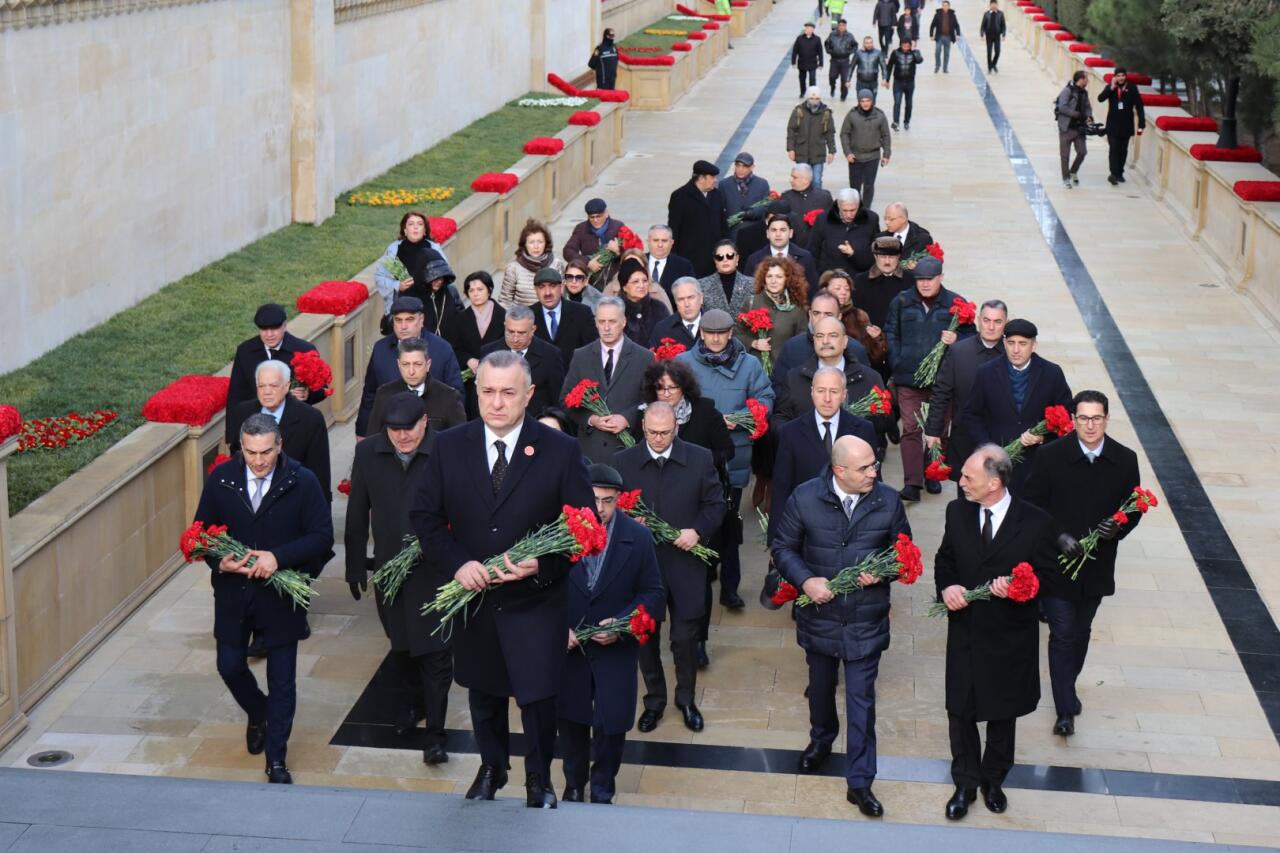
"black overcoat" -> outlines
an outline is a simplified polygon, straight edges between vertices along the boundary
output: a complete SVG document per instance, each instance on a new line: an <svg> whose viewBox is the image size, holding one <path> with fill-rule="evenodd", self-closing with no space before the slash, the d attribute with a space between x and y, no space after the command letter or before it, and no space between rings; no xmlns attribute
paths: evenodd
<svg viewBox="0 0 1280 853"><path fill-rule="evenodd" d="M549 406L562 406L559 395L564 381L564 368L559 352L555 346L535 336L526 351L524 358L529 367L534 390L527 411L536 416ZM510 350L504 338L484 347L484 354Z"/></svg>
<svg viewBox="0 0 1280 853"><path fill-rule="evenodd" d="M240 343L233 356L226 408L228 414L237 403L256 398L256 383L255 372L258 365L267 359L267 351L259 336L255 336ZM303 352L316 350L315 344L286 332L278 349L277 359L290 365L293 355ZM326 398L323 391L309 393L307 402L315 404Z"/></svg>
<svg viewBox="0 0 1280 853"><path fill-rule="evenodd" d="M727 218L725 201L721 190L717 187L704 195L691 180L672 192L669 199L667 224L672 228L675 243L674 250L691 262L697 277L702 278L715 272L713 253L715 244L728 236Z"/></svg>
<svg viewBox="0 0 1280 853"><path fill-rule="evenodd" d="M561 358L562 370L567 370L574 353L580 347L598 339L593 310L586 305L562 299L556 339L552 340L547 326L545 313L541 304L531 306L535 319L535 337L555 346Z"/></svg>
<svg viewBox="0 0 1280 853"><path fill-rule="evenodd" d="M963 464L977 447L959 416L967 403L977 370L984 364L1004 357L1004 346L999 343L989 348L976 335L959 341L946 349L933 386L925 435L942 437L947 420L951 420L950 436L947 443L946 456L952 470L950 479L958 482Z"/></svg>
<svg viewBox="0 0 1280 853"><path fill-rule="evenodd" d="M786 423L777 429L777 448L773 478L773 493L771 506L778 510L770 515L767 539L772 541L780 515L794 489L800 484L819 475L831 462L814 416L811 414ZM833 441L844 435L853 435L863 439L874 447L878 438L870 421L842 409L839 413L837 426L833 436Z"/></svg>
<svg viewBox="0 0 1280 853"><path fill-rule="evenodd" d="M453 388L428 376L422 397L431 430L440 431L462 424L467 420L463 407L461 395ZM398 394L409 392L409 387L401 378L381 386L376 392L367 427L367 436L374 436L384 431L386 408L392 398Z"/></svg>
<svg viewBox="0 0 1280 853"><path fill-rule="evenodd" d="M663 338L669 338L691 350L697 342L689 332L684 320L677 314L671 314L660 321L655 325L648 344L651 349L659 346Z"/></svg>
<svg viewBox="0 0 1280 853"><path fill-rule="evenodd" d="M300 463L315 475L327 500L331 500L331 465L327 426L324 416L310 405L297 400L290 395L286 395L284 407L280 420L284 454ZM261 406L255 397L237 404L227 415L225 439L232 454L240 450L240 428L248 417L261 411Z"/></svg>
<svg viewBox="0 0 1280 853"><path fill-rule="evenodd" d="M875 263L871 253L871 244L880 230L879 216L865 205L860 207L851 223L844 223L840 217L838 204L833 204L824 215L819 215L811 231L808 248L820 273L834 269L842 269L853 275L867 270ZM837 247L847 241L855 252L852 256L845 256Z"/></svg>

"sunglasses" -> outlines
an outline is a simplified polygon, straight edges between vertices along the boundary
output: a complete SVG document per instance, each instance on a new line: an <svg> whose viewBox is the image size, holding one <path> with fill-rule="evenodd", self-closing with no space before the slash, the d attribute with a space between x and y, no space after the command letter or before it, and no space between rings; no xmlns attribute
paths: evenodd
<svg viewBox="0 0 1280 853"><path fill-rule="evenodd" d="M564 281L586 281L587 277L584 275L579 275L567 274L562 276Z"/></svg>
<svg viewBox="0 0 1280 853"><path fill-rule="evenodd" d="M715 254L713 258L717 261L721 261L733 259L737 257L735 253L731 253L727 254Z"/></svg>

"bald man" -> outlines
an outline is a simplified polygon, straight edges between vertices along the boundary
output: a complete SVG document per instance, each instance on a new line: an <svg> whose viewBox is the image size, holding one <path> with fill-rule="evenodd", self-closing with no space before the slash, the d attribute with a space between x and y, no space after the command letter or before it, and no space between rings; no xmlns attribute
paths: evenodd
<svg viewBox="0 0 1280 853"><path fill-rule="evenodd" d="M839 729L834 695L840 667L844 672L847 726L846 763L847 799L869 817L881 817L885 810L870 789L876 773L875 682L881 653L889 646L890 586L865 573L859 578L864 588L852 594L835 597L827 584L842 570L891 545L899 534L911 534L900 496L878 480L880 467L871 444L855 436L842 436L833 445L830 465L817 477L798 486L787 501L772 544L775 564L783 577L815 602L797 610L797 643L805 650L808 667L811 740L801 758L798 771L805 774L817 772L828 758Z"/></svg>

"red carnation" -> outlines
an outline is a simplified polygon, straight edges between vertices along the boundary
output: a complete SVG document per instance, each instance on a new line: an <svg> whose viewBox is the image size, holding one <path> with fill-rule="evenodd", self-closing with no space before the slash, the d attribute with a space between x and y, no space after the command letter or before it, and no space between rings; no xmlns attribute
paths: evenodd
<svg viewBox="0 0 1280 853"><path fill-rule="evenodd" d="M975 303L967 301L959 297L955 297L949 311L956 319L957 326L969 325L973 323L977 313L977 307Z"/></svg>
<svg viewBox="0 0 1280 853"><path fill-rule="evenodd" d="M1070 433L1074 428L1071 417L1065 408L1060 405L1046 407L1044 414L1044 421L1046 428L1060 437Z"/></svg>
<svg viewBox="0 0 1280 853"><path fill-rule="evenodd" d="M726 417L730 422L741 428L748 428L752 430L750 437L752 441L757 440L767 432L768 428L769 408L754 398L748 398L745 402L746 410L733 413Z"/></svg>
<svg viewBox="0 0 1280 853"><path fill-rule="evenodd" d="M803 219L807 225L811 227L815 226L817 220L821 213L821 209L815 209L810 211L803 216Z"/></svg>
<svg viewBox="0 0 1280 853"><path fill-rule="evenodd" d="M777 606L780 606L798 598L799 594L798 589L788 582L783 579L779 584L775 593L770 598L771 603Z"/></svg>
<svg viewBox="0 0 1280 853"><path fill-rule="evenodd" d="M330 396L333 390L329 388L333 380L332 370L315 349L295 354L290 363L292 373L291 388L303 387L312 392L324 391L326 396Z"/></svg>
<svg viewBox="0 0 1280 853"><path fill-rule="evenodd" d="M952 467L946 464L945 457L941 457L931 461L925 471L925 478L930 481L941 482L949 480L952 472Z"/></svg>
<svg viewBox="0 0 1280 853"><path fill-rule="evenodd" d="M1036 597L1038 593L1040 584L1032 566L1026 562L1021 562L1014 567L1008 590L1007 597L1012 600L1020 603L1024 603Z"/></svg>
<svg viewBox="0 0 1280 853"><path fill-rule="evenodd" d="M758 308L738 315L737 320L753 333L758 334L763 331L772 331L773 327L773 323L768 311L766 308Z"/></svg>
<svg viewBox="0 0 1280 853"><path fill-rule="evenodd" d="M894 544L894 553L898 571L897 580L904 585L914 584L923 572L923 565L921 552L908 535L899 533Z"/></svg>
<svg viewBox="0 0 1280 853"><path fill-rule="evenodd" d="M344 479L339 482L336 488L339 493L345 495L349 495L351 491L351 483L350 479Z"/></svg>
<svg viewBox="0 0 1280 853"><path fill-rule="evenodd" d="M633 230L626 226L622 226L619 230L618 237L622 251L633 250L639 250L643 251L645 247L642 240Z"/></svg>
<svg viewBox="0 0 1280 853"><path fill-rule="evenodd" d="M22 419L19 410L15 407L11 405L0 405L0 443L12 436L18 434L22 426Z"/></svg>
<svg viewBox="0 0 1280 853"><path fill-rule="evenodd" d="M598 387L600 383L589 379L582 379L564 398L565 406L571 409L584 407L584 403L594 402L599 399Z"/></svg>
<svg viewBox="0 0 1280 853"><path fill-rule="evenodd" d="M206 472L207 475L211 474L217 467L231 460L231 457L226 454L217 454L215 457L207 467Z"/></svg>
<svg viewBox="0 0 1280 853"><path fill-rule="evenodd" d="M1127 524L1129 520L1128 515L1122 511L1118 511L1111 516L1114 521L1121 525Z"/></svg>
<svg viewBox="0 0 1280 853"><path fill-rule="evenodd" d="M667 337L661 339L659 346L650 349L655 355L657 361L669 361L673 359L687 351L687 347L671 338Z"/></svg>
<svg viewBox="0 0 1280 853"><path fill-rule="evenodd" d="M941 262L944 262L944 253L943 249L939 243L934 242L927 245L925 249L927 253Z"/></svg>
<svg viewBox="0 0 1280 853"><path fill-rule="evenodd" d="M635 509L639 503L641 498L641 489L635 489L633 490L620 493L617 498L617 507L630 515Z"/></svg>

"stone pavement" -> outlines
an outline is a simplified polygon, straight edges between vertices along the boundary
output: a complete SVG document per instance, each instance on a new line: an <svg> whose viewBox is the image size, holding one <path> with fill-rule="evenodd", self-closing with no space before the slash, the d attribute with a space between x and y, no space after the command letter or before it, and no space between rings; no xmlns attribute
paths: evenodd
<svg viewBox="0 0 1280 853"><path fill-rule="evenodd" d="M991 86L1009 126L995 127L957 49L949 74L932 74L932 45L926 42L911 131L894 134L894 157L878 181L875 209L901 199L946 248L948 286L975 302L998 296L1041 326L1040 354L1063 365L1072 388L1099 387L1113 400L1112 432L1140 452L1144 481L1163 496L1181 487L1157 480L1122 401L1001 144L1003 134L1016 133L1033 167L1251 575L1274 613L1280 600L1276 515L1267 504L1280 482L1276 420L1277 332L1244 299L1225 286L1213 267L1134 180L1119 190L1105 184L1105 149L1094 144L1078 190L1064 190L1057 179L1057 146L1047 107L1057 88L1011 37ZM970 812L967 826L1270 846L1280 835L1280 747L1173 514L1161 506L1123 543L1116 594L1100 610L1080 688L1085 710L1070 741L1053 736L1045 670L1045 705L1021 722L1009 813ZM0 758L4 766L21 766L38 750L67 749L73 770L259 782L262 763L243 752L243 719L214 672L210 597L203 566L185 568L31 714L31 729ZM620 804L864 821L844 801L842 779L793 775L794 754L808 741L805 671L789 617L750 606L742 613L715 612L710 667L699 674L699 700L708 728L694 736L671 714L651 735L632 734L646 763L627 763L619 779ZM668 193L686 180L693 159L717 159L739 128L762 176L785 189L784 122L796 100L795 74L789 69L754 119L743 122L811 9L810 0L786 0L670 113L629 113L628 150L552 229L561 244L590 196L605 197L613 214L639 229L664 220ZM300 784L460 794L476 771L476 755L457 752L445 767L425 768L412 750L331 743L387 648L371 601L350 600L338 556L321 579L312 619L314 637L301 647L298 716L288 760ZM878 792L893 823L942 824L948 749L943 696L944 623L924 617L932 586L929 573L916 587L894 589L893 644L883 659L878 687L879 751L884 758ZM927 565L938 544L947 489L908 510ZM750 600L764 573L764 551L751 540L744 547L744 591ZM332 434L335 471L347 468L353 444L349 428ZM984 2L955 0L962 28L974 32ZM872 3L856 0L845 11L859 37L866 31ZM467 729L465 694L455 689L448 726ZM885 480L902 483L897 451L890 450ZM846 186L839 160L828 169L827 188ZM457 800L426 798L424 809L456 808ZM972 833L952 833L950 843L968 843ZM916 837L900 826L894 842ZM832 104L838 120L850 105Z"/></svg>

